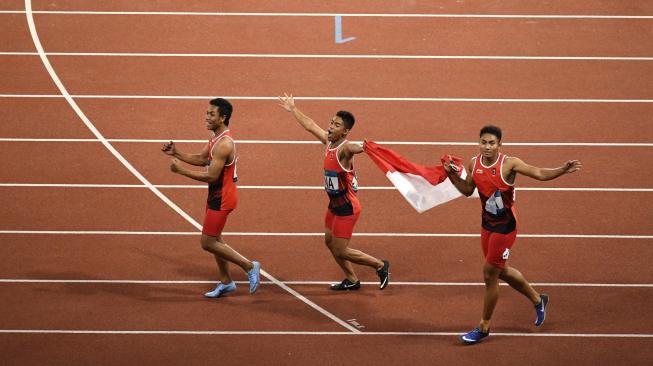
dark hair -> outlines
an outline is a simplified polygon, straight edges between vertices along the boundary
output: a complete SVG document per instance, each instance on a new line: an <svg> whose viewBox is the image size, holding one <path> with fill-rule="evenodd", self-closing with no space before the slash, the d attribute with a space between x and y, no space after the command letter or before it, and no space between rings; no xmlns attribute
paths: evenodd
<svg viewBox="0 0 653 366"><path fill-rule="evenodd" d="M340 117L343 121L346 128L349 129L353 128L355 121L353 114L347 111L337 111L336 116Z"/></svg>
<svg viewBox="0 0 653 366"><path fill-rule="evenodd" d="M225 99L221 98L216 98L211 100L210 99L210 104L214 106L218 107L218 114L220 117L224 116L225 118L224 123L227 127L229 125L229 121L233 110L231 103Z"/></svg>
<svg viewBox="0 0 653 366"><path fill-rule="evenodd" d="M496 126L490 125L485 125L480 131L479 137L486 133L489 134L496 136L499 141L502 139L502 132L500 128Z"/></svg>

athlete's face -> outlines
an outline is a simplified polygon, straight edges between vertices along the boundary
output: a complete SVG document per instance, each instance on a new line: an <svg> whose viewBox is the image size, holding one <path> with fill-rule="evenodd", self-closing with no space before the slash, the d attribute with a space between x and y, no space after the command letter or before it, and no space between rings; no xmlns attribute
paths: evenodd
<svg viewBox="0 0 653 366"><path fill-rule="evenodd" d="M480 136L479 145L481 155L487 160L494 161L498 155L500 146L501 146L501 141L493 134L486 133Z"/></svg>
<svg viewBox="0 0 653 366"><path fill-rule="evenodd" d="M335 142L346 136L349 131L345 126L343 121L339 116L334 116L330 121L328 131L327 129L328 134L327 139L331 142Z"/></svg>
<svg viewBox="0 0 653 366"><path fill-rule="evenodd" d="M214 131L220 127L224 121L225 116L219 117L219 111L218 107L213 105L209 105L208 109L207 109L205 121L207 129Z"/></svg>

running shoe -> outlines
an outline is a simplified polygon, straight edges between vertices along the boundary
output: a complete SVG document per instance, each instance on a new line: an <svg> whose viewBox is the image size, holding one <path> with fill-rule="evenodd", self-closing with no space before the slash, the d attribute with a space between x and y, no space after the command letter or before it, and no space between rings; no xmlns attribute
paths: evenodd
<svg viewBox="0 0 653 366"><path fill-rule="evenodd" d="M477 343L490 334L489 329L488 332L482 332L480 328L481 327L476 327L476 328L469 332L459 337L460 341L464 343L465 345L469 345Z"/></svg>
<svg viewBox="0 0 653 366"><path fill-rule="evenodd" d="M549 301L549 296L545 294L541 294L540 296L541 300L536 306L535 304L536 315L535 326L539 326L545 321L546 311L547 306Z"/></svg>
<svg viewBox="0 0 653 366"><path fill-rule="evenodd" d="M389 284L389 279L390 275L389 268L390 264L388 260L383 260L383 266L381 269L377 270L377 275L379 276L380 282L379 288L382 290Z"/></svg>
<svg viewBox="0 0 653 366"><path fill-rule="evenodd" d="M249 271L248 270L247 275L249 282L250 286L249 290L250 294L251 294L255 293L260 283L260 263L256 261L252 261L253 268Z"/></svg>
<svg viewBox="0 0 653 366"><path fill-rule="evenodd" d="M330 287L331 290L338 291L345 291L356 290L360 289L360 281L352 282L348 279L345 279L341 282L336 284L332 284Z"/></svg>
<svg viewBox="0 0 653 366"><path fill-rule="evenodd" d="M233 281L228 284L224 284L220 282L218 283L216 288L212 291L205 293L205 296L209 298L217 298L224 294L235 291L236 289L236 285Z"/></svg>

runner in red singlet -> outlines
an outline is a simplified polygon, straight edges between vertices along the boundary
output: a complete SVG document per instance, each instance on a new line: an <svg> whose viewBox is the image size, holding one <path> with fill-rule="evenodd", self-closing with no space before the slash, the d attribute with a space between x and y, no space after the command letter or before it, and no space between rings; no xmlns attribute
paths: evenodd
<svg viewBox="0 0 653 366"><path fill-rule="evenodd" d="M474 344L489 335L489 323L499 296L498 280L501 279L528 298L534 304L536 312L535 326L539 326L544 323L549 296L537 293L519 271L506 265L517 233L517 220L514 204L515 200L514 183L518 173L540 181L552 180L567 173L572 173L583 167L578 160L569 160L563 166L553 169L538 168L527 164L515 157L509 157L499 152L501 145L502 132L497 126L484 126L480 132L480 154L471 159L467 167L467 175L465 180L461 179L448 162L443 164L452 182L462 194L469 196L477 189L481 200L482 218L481 241L485 259L483 270L486 289L482 317L479 327L459 337L464 344Z"/></svg>
<svg viewBox="0 0 653 366"><path fill-rule="evenodd" d="M369 266L375 269L380 280L380 289L384 289L389 284L389 262L385 260L380 260L361 251L350 248L349 244L355 224L360 214L361 209L360 204L356 195L357 185L353 162L354 155L364 151L361 145L347 141L346 137L356 121L351 113L344 111L339 111L330 121L328 131L325 131L296 107L292 95L279 98L281 107L292 113L295 119L310 133L326 146L324 161L324 178L325 190L329 198L329 203L325 218L325 242L337 263L343 271L346 277L342 282L331 285L330 289L338 291L360 289L360 283L351 263Z"/></svg>
<svg viewBox="0 0 653 366"><path fill-rule="evenodd" d="M236 167L237 159L234 142L228 127L233 108L227 100L220 98L211 100L206 115L206 128L212 132L212 136L208 143L199 154L188 154L177 150L173 142L165 143L162 149L165 153L174 157L170 165L171 171L199 181L208 183L208 195L201 239L201 244L203 249L213 254L218 267L220 281L214 290L206 293L205 297L216 298L226 293L235 291L237 285L231 278L228 267L229 262L236 264L246 272L250 283L250 293L254 293L257 289L260 281L260 263L248 260L225 243L221 235L228 216L237 206ZM187 169L179 164L179 160L195 166L207 166L207 171L196 171Z"/></svg>

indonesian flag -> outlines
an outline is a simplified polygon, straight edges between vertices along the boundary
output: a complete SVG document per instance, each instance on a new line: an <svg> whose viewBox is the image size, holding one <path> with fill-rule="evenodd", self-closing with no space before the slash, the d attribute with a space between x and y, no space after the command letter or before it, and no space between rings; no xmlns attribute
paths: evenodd
<svg viewBox="0 0 653 366"><path fill-rule="evenodd" d="M386 176L414 209L421 213L434 207L463 196L447 178L447 174L442 166L426 167L409 161L392 150L383 147L372 141L365 141L363 145L364 150L372 160ZM465 180L466 174L461 158L448 155L441 156L441 161L453 161L461 177Z"/></svg>

